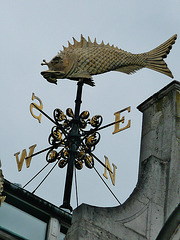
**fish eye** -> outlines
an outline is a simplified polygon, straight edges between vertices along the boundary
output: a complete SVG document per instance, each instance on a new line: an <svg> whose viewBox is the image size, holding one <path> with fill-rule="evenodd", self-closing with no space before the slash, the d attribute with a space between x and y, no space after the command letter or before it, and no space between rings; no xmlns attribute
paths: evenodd
<svg viewBox="0 0 180 240"><path fill-rule="evenodd" d="M52 64L62 64L63 62L62 58L58 56L54 57L52 60Z"/></svg>
<svg viewBox="0 0 180 240"><path fill-rule="evenodd" d="M54 57L56 58L53 58L54 63L55 62L59 62L60 58L58 57Z"/></svg>

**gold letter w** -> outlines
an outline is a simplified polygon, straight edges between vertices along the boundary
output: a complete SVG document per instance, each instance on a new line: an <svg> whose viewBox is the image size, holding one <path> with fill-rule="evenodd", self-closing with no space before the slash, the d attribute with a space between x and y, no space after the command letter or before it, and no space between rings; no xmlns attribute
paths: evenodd
<svg viewBox="0 0 180 240"><path fill-rule="evenodd" d="M20 152L15 153L14 155L16 158L18 169L18 171L21 171L24 160L24 159L26 160L26 164L27 168L30 166L31 158L33 157L30 157L33 153L36 146L37 146L36 144L34 145L29 147L30 151L29 152L28 158L29 156L29 158L26 159L27 155L26 149L23 150L19 161L19 156Z"/></svg>

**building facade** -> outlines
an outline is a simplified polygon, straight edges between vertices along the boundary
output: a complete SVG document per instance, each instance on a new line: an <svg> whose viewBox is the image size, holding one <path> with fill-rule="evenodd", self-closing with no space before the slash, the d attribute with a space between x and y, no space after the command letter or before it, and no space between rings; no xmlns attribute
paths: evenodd
<svg viewBox="0 0 180 240"><path fill-rule="evenodd" d="M126 202L119 206L115 207L104 208L92 206L85 204L80 205L73 213L73 217L68 213L27 191L16 185L4 180L4 193L6 197L0 208L0 239L5 240L23 239L34 240L41 240L45 239L52 240L95 240L99 239L106 240L180 240L180 145L180 82L174 81L141 104L137 109L143 113L143 120L138 182L134 190Z"/></svg>
<svg viewBox="0 0 180 240"><path fill-rule="evenodd" d="M76 209L73 214L72 224L66 236L66 240L94 240L98 239L109 240L180 240L180 209L179 205L180 199L180 112L180 82L174 81L168 85L141 104L137 109L143 113L143 120L140 157L139 166L139 175L137 184L133 192L124 204L116 207L102 208L83 204Z"/></svg>
<svg viewBox="0 0 180 240"><path fill-rule="evenodd" d="M7 196L0 208L0 239L3 240L63 240L71 223L71 214L62 210L61 209L46 201L23 189L19 186L11 183L5 179L4 184L4 190L3 195Z"/></svg>

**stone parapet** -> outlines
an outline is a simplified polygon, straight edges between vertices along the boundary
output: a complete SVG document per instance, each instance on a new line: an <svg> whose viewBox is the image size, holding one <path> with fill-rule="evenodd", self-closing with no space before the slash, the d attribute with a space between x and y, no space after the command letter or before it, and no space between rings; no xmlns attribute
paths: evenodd
<svg viewBox="0 0 180 240"><path fill-rule="evenodd" d="M72 225L69 230L65 240L91 240L99 239L108 240L131 240L155 240L163 225L179 203L180 195L180 183L179 179L180 165L180 82L174 81L141 104L138 108L143 114L143 121L141 147L138 182L133 192L124 204L116 207L102 208L83 204L76 209L73 214Z"/></svg>

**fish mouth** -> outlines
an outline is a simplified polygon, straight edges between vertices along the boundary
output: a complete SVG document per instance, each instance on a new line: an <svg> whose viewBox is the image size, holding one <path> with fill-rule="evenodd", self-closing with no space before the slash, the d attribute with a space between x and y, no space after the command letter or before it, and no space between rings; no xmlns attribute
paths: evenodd
<svg viewBox="0 0 180 240"><path fill-rule="evenodd" d="M57 84L57 79L61 79L64 78L65 75L64 72L56 71L46 70L48 71L42 71L41 74L48 82L52 83Z"/></svg>

